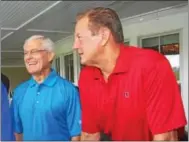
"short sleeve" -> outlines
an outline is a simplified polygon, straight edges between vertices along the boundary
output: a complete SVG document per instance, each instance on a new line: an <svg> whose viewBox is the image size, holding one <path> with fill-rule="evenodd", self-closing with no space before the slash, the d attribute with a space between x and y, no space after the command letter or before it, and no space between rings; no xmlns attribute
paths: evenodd
<svg viewBox="0 0 189 142"><path fill-rule="evenodd" d="M93 106L92 107L90 102L91 100L89 92L90 92L90 86L87 86L91 83L89 79L88 81L89 76L87 75L87 71L89 70L85 70L86 68L87 67L83 68L80 74L79 83L79 89L81 102L82 114L82 131L88 133L94 133L99 132L98 124L97 119L97 115L95 113L96 111Z"/></svg>
<svg viewBox="0 0 189 142"><path fill-rule="evenodd" d="M13 98L11 102L11 107L12 117L12 121L15 134L16 133L20 133L18 134L23 133L23 129L21 120L19 110L19 97L16 91L13 93Z"/></svg>
<svg viewBox="0 0 189 142"><path fill-rule="evenodd" d="M76 88L72 87L70 87L68 93L69 91L69 97L66 103L67 105L67 121L68 127L71 137L78 136L81 134L81 108L80 103L78 90Z"/></svg>
<svg viewBox="0 0 189 142"><path fill-rule="evenodd" d="M146 112L147 110L147 118L149 126L153 135L167 132L173 130L177 129L186 125L186 119L183 105L180 92L179 89L175 76L169 63L165 58L164 58L159 61L155 63L152 67L149 67L149 69L145 74L145 93L147 94L146 99L147 107Z"/></svg>

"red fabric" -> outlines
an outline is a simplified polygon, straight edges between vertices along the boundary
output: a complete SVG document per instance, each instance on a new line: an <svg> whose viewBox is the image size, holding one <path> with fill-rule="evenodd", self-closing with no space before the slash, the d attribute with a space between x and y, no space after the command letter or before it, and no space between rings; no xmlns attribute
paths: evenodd
<svg viewBox="0 0 189 142"><path fill-rule="evenodd" d="M114 71L109 77L106 84L100 71L94 67L84 67L81 72L79 82L79 86L81 98L82 112L82 131L89 133L93 133L103 131L111 134L113 140L152 140L153 135L167 132L181 127L186 125L186 119L179 89L170 65L164 56L154 51L131 47L125 47L122 44L120 48L121 50Z"/></svg>

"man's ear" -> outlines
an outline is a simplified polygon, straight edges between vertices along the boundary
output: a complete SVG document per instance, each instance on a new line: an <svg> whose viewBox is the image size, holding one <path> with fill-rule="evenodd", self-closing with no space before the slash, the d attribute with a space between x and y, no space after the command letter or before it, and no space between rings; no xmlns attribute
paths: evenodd
<svg viewBox="0 0 189 142"><path fill-rule="evenodd" d="M49 62L52 62L55 56L55 53L53 52L49 52L49 54L48 58Z"/></svg>
<svg viewBox="0 0 189 142"><path fill-rule="evenodd" d="M99 31L102 36L102 40L101 45L104 46L106 45L110 37L111 32L110 31L108 28L101 28L100 31Z"/></svg>

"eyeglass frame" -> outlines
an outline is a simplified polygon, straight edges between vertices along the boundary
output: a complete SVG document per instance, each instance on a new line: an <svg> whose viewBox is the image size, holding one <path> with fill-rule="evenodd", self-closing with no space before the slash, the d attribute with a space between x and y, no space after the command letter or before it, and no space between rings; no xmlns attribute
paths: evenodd
<svg viewBox="0 0 189 142"><path fill-rule="evenodd" d="M48 51L47 49L40 49L36 50L34 48L33 50L25 52L26 51L23 52L24 56L31 55L31 56L41 53L39 52Z"/></svg>

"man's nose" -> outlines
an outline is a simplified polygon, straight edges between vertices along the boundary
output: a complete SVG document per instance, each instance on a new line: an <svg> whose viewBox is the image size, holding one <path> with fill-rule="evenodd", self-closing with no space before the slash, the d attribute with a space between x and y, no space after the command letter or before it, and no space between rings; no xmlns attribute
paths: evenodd
<svg viewBox="0 0 189 142"><path fill-rule="evenodd" d="M32 58L32 56L30 52L26 53L28 54L24 54L25 61L26 60L28 60Z"/></svg>
<svg viewBox="0 0 189 142"><path fill-rule="evenodd" d="M79 49L79 43L75 41L74 40L73 49Z"/></svg>

